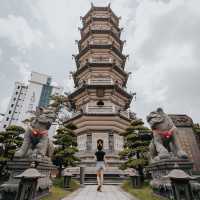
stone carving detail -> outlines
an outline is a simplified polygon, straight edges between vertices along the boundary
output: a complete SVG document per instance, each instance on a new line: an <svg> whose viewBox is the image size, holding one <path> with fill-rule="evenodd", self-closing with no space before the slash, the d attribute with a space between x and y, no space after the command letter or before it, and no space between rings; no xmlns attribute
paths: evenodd
<svg viewBox="0 0 200 200"><path fill-rule="evenodd" d="M24 158L42 158L46 157L47 158L52 156L54 149L52 142L49 140L48 135L48 131L52 123L55 119L56 116L55 111L49 108L38 108L35 114L35 117L32 119L30 124L26 130L23 143L20 149L15 153L15 157Z"/></svg>
<svg viewBox="0 0 200 200"><path fill-rule="evenodd" d="M193 122L191 118L186 115L169 115L173 122L177 127L191 127L193 126Z"/></svg>
<svg viewBox="0 0 200 200"><path fill-rule="evenodd" d="M188 157L186 153L181 149L178 143L177 134L178 131L173 122L171 118L160 108L157 109L157 110L150 113L147 117L147 121L150 125L153 131L153 139L150 145L150 162L153 162L158 161L164 159L170 159L174 158L187 159Z"/></svg>

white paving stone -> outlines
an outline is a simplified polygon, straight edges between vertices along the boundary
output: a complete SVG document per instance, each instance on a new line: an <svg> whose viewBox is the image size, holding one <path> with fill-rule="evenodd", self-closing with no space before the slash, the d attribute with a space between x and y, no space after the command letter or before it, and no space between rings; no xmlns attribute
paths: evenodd
<svg viewBox="0 0 200 200"><path fill-rule="evenodd" d="M77 191L71 195L61 200L137 200L137 199L132 197L128 194L123 191L122 190L119 186L107 185L103 186L102 191L103 192L97 192L96 190L97 186L95 185L89 185L82 188L81 188Z"/></svg>

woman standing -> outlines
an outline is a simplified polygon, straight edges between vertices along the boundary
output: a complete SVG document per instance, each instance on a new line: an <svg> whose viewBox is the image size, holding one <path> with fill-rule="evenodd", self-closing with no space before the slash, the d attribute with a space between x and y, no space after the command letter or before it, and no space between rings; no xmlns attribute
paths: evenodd
<svg viewBox="0 0 200 200"><path fill-rule="evenodd" d="M103 184L104 178L105 162L105 152L103 150L103 142L102 140L98 140L97 143L97 150L95 154L96 158L96 162L97 174L97 182L98 184L97 191L101 191L99 192L103 191L101 189Z"/></svg>

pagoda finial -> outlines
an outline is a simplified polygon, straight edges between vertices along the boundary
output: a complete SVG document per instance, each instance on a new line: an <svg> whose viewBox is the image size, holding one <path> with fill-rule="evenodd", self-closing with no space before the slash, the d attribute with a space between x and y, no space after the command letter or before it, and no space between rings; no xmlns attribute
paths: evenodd
<svg viewBox="0 0 200 200"><path fill-rule="evenodd" d="M108 6L109 9L111 7L111 3L109 3Z"/></svg>
<svg viewBox="0 0 200 200"><path fill-rule="evenodd" d="M94 8L94 5L92 1L91 4L91 8Z"/></svg>

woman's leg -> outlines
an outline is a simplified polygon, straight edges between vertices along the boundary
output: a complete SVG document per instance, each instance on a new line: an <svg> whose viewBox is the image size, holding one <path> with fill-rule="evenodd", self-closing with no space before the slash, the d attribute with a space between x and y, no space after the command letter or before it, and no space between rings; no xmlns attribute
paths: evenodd
<svg viewBox="0 0 200 200"><path fill-rule="evenodd" d="M101 184L100 175L100 171L97 171L97 183L99 187Z"/></svg>
<svg viewBox="0 0 200 200"><path fill-rule="evenodd" d="M101 169L100 173L100 177L101 187L103 185L104 181L104 173L103 169Z"/></svg>

